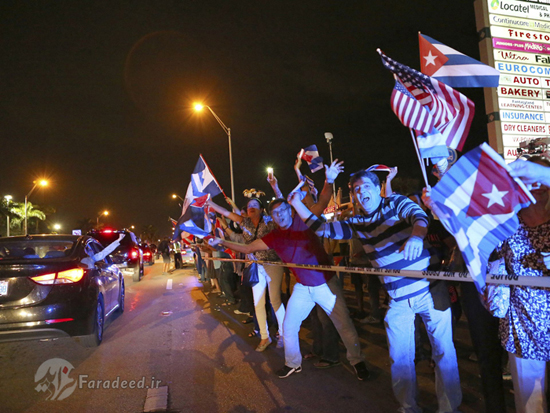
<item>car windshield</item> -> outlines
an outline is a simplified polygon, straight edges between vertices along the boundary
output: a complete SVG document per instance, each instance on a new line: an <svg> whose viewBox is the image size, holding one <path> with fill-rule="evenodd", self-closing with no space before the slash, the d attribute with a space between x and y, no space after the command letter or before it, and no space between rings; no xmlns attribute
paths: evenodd
<svg viewBox="0 0 550 413"><path fill-rule="evenodd" d="M28 239L21 239L19 240L9 240L0 243L0 260L34 259L62 258L70 255L76 242L71 240L66 240Z"/></svg>

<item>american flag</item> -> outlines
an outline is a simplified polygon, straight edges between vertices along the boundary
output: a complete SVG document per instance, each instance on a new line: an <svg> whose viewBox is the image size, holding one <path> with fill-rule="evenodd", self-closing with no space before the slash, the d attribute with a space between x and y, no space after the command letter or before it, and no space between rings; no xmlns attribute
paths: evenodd
<svg viewBox="0 0 550 413"><path fill-rule="evenodd" d="M461 151L468 134L474 114L474 103L462 94L441 82L417 71L386 56L382 51L378 50L385 67L397 76L405 87L420 104L430 112L433 118L435 130L443 136L448 147Z"/></svg>
<svg viewBox="0 0 550 413"><path fill-rule="evenodd" d="M391 98L391 105L392 109L399 119L402 124L410 128L424 132L429 132L434 125L434 120L431 114L405 87L398 78L396 78L394 87Z"/></svg>

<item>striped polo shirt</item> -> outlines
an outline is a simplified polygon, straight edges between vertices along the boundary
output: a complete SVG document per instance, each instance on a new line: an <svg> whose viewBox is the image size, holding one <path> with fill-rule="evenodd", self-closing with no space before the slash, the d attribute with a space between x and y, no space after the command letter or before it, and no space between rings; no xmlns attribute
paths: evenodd
<svg viewBox="0 0 550 413"><path fill-rule="evenodd" d="M428 226L428 217L421 207L406 197L399 195L393 195L386 198L382 198L379 207L371 214L362 213L346 220L328 223L312 214L305 222L320 236L335 239L349 239L356 238L360 240L368 257L375 268L412 270L423 270L440 263L436 252L425 239L424 248L420 257L415 260L405 260L403 253L398 251L410 237L415 223L423 222ZM413 297L429 290L430 281L424 279L389 276L379 276L390 296L397 301Z"/></svg>

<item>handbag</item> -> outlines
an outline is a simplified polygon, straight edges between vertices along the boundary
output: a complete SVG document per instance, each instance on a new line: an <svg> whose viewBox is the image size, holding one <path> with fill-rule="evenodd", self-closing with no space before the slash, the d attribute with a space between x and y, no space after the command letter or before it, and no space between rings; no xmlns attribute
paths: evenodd
<svg viewBox="0 0 550 413"><path fill-rule="evenodd" d="M259 281L258 265L256 262L252 262L248 265L244 267L242 279L242 285L249 287L252 287L258 283ZM254 237L251 242L255 240L257 236L258 230L260 224L259 222L255 232ZM250 254L249 259L253 258L253 254Z"/></svg>
<svg viewBox="0 0 550 413"><path fill-rule="evenodd" d="M258 283L259 282L258 265L255 261L246 266L243 271L242 284L242 285L250 287L252 287Z"/></svg>

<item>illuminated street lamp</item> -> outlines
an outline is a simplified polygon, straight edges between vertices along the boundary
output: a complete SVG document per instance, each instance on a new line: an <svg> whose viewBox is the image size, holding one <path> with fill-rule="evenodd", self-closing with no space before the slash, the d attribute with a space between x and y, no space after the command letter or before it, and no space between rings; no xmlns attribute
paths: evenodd
<svg viewBox="0 0 550 413"><path fill-rule="evenodd" d="M184 201L184 199L180 196L176 194L172 194L172 198L174 199L178 198L182 201Z"/></svg>
<svg viewBox="0 0 550 413"><path fill-rule="evenodd" d="M28 199L33 192L36 188L36 187L40 185L40 186L44 187L48 185L48 181L43 179L39 180L33 181L34 185L30 191L25 197L25 206L24 204L25 210L24 229L25 235L28 235L28 228L27 223L28 217L28 213L27 209Z"/></svg>
<svg viewBox="0 0 550 413"><path fill-rule="evenodd" d="M232 198L234 202L235 200L234 186L233 169L232 153L231 136L231 129L226 126L222 121L215 113L210 106L201 104L197 102L194 106L195 111L200 112L206 107L214 117L219 124L227 135L228 136L229 152L230 168L231 188Z"/></svg>
<svg viewBox="0 0 550 413"><path fill-rule="evenodd" d="M109 211L105 210L106 211L101 212L99 216L97 218L97 225L95 226L99 227L99 218L102 216L107 216L109 215Z"/></svg>
<svg viewBox="0 0 550 413"><path fill-rule="evenodd" d="M8 211L6 216L7 220L7 237L11 236L10 235L10 223L9 208L9 204L12 199L12 197L11 195L7 195L3 197L6 199L6 204Z"/></svg>
<svg viewBox="0 0 550 413"><path fill-rule="evenodd" d="M60 230L61 230L61 225L59 224L54 224L53 227L54 231L57 232Z"/></svg>

